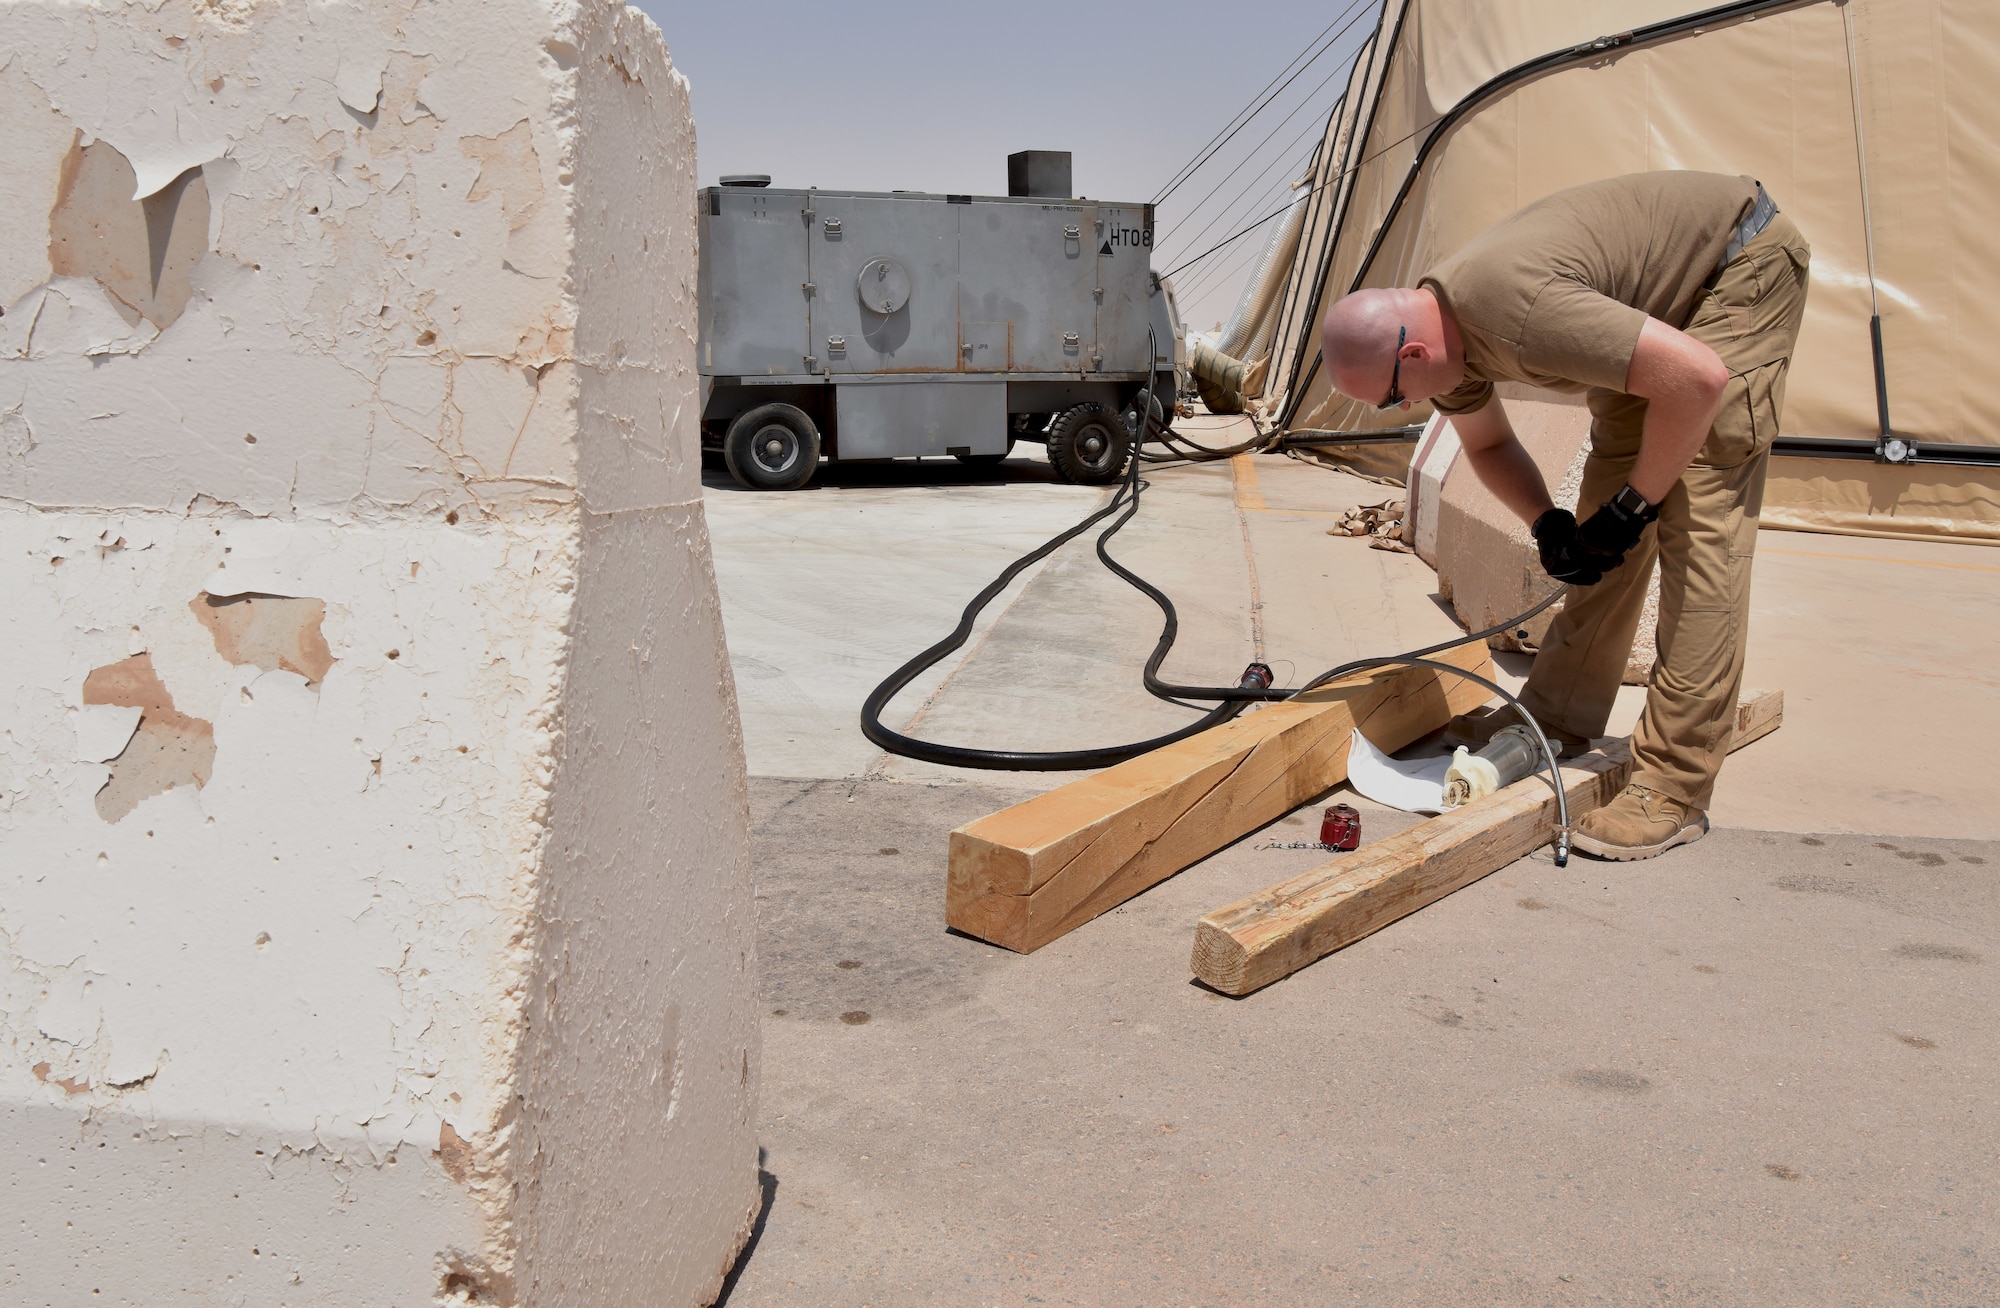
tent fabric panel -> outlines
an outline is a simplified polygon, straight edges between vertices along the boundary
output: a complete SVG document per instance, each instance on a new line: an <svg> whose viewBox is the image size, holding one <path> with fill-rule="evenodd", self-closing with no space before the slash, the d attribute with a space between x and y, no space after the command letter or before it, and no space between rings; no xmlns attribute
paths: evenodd
<svg viewBox="0 0 2000 1308"><path fill-rule="evenodd" d="M1316 287L1314 280L1337 232L1348 189L1349 167L1354 150L1360 149L1380 86L1380 59L1385 46L1384 31L1380 27L1359 52L1348 86L1329 124L1325 153L1316 165L1306 229L1311 239L1302 238L1295 281L1288 288L1288 311L1296 296L1311 293ZM1390 23L1389 8L1400 11L1401 5L1389 0L1382 23ZM1281 339L1287 320L1281 315L1280 328Z"/></svg>
<svg viewBox="0 0 2000 1308"><path fill-rule="evenodd" d="M1372 35L1363 44L1350 71L1349 82L1334 107L1307 175L1309 189L1301 233L1278 303L1274 349L1281 355L1296 334L1291 322L1314 287L1309 284L1311 273L1331 234L1337 188L1327 180L1337 178L1344 159L1344 149L1353 132L1356 112L1364 97L1367 68L1378 38ZM1281 392L1289 378L1269 377Z"/></svg>
<svg viewBox="0 0 2000 1308"><path fill-rule="evenodd" d="M1763 527L1813 532L1923 539L1945 538L1970 543L2000 545L2000 468L1974 468L1933 465L1896 466L1857 460L1783 458L1771 460L1761 520Z"/></svg>
<svg viewBox="0 0 2000 1308"><path fill-rule="evenodd" d="M1645 169L1700 168L1759 176L1814 244L1813 288L1789 386L1785 434L1871 440L1876 431L1866 251L1842 8L1821 3L1564 68L1506 93L1468 117L1433 154L1365 278L1368 285L1410 285L1428 265L1522 204L1578 181ZM1852 0L1892 416L1898 432L1925 444L2000 445L2000 391L1984 384L2000 330L2000 300L1984 235L2000 205L2000 118L1987 91L2000 82L2000 23L1976 0ZM1424 131L1448 107L1438 92L1491 71L1464 52L1477 46L1490 64L1544 54L1518 32L1550 34L1562 8L1575 26L1552 45L1660 19L1656 4L1540 6L1522 1L1412 0L1399 48L1389 53L1372 131L1350 154L1355 174L1317 297L1302 297L1284 330L1309 334L1318 309L1347 290ZM1915 533L1942 531L1953 513L1974 538L1992 521L1981 469L1934 467L1914 480L1890 470L1869 481L1854 463L1835 464L1837 475L1785 476L1773 484L1781 515L1860 530L1887 514ZM1323 430L1380 426L1374 407L1337 395L1311 366L1285 396L1266 390L1273 407L1290 398L1288 428ZM1465 68L1451 80L1425 65L1446 50ZM1901 506L1869 498L1891 485L1912 499ZM1296 339L1302 358L1316 364L1317 340ZM1918 488L1950 485L1967 488L1949 495ZM1796 498L1827 494L1823 509Z"/></svg>
<svg viewBox="0 0 2000 1308"><path fill-rule="evenodd" d="M1822 263L1834 268L1833 282L1867 285L1839 12L1829 5L1803 9L1566 69L1510 91L1464 121L1426 166L1367 272L1365 285L1412 285L1425 269L1519 207L1565 187L1626 172L1678 167L1749 173L1764 180L1779 203L1801 221L1815 247L1814 291L1799 353L1801 366L1810 365L1817 336L1832 344L1838 317L1851 323L1851 306L1831 306L1822 297ZM1290 425L1318 430L1352 426L1368 409L1334 393L1322 374L1312 376ZM1322 289L1322 304L1344 294L1375 233L1356 210ZM1795 410L1787 430L1862 436L1872 431L1873 385L1856 395L1841 396L1848 419L1830 428L1815 416L1808 428ZM1858 338L1845 340L1828 355L1847 391L1871 377L1864 306ZM1415 146L1406 144L1381 157L1402 156L1373 222L1400 185ZM1858 278L1840 275L1848 266L1864 270Z"/></svg>
<svg viewBox="0 0 2000 1308"><path fill-rule="evenodd" d="M1329 123L1327 167L1316 170L1313 184L1315 208L1308 213L1305 239L1301 241L1297 260L1298 278L1288 289L1263 394L1282 397L1294 383L1296 367L1312 347L1317 319L1318 288L1323 282L1325 264L1342 229L1352 189L1354 161L1370 137L1386 72L1386 56L1408 9L1416 0L1385 0L1380 24L1358 58L1341 108Z"/></svg>
<svg viewBox="0 0 2000 1308"><path fill-rule="evenodd" d="M1942 39L1937 4L1904 2L1857 4L1855 15L1863 121L1866 137L1880 303L1892 418L1897 428L1923 439L1988 443L2000 435L1989 423L1983 436L1966 434L1957 411L1959 363L1947 326L1955 273L1948 216L1949 166L1946 150ZM1853 378L1866 383L1866 418L1851 431L1800 427L1814 435L1872 435L1875 428L1872 372ZM1859 250L1849 267L1866 274ZM1866 309L1862 310L1859 331L1866 332Z"/></svg>
<svg viewBox="0 0 2000 1308"><path fill-rule="evenodd" d="M1450 109L1481 85L1505 71L1533 59L1614 33L1681 17L1691 10L1686 0L1544 0L1512 5L1484 0L1424 0L1424 21L1420 34L1425 94L1432 120Z"/></svg>
<svg viewBox="0 0 2000 1308"><path fill-rule="evenodd" d="M1279 305L1272 360L1264 390L1281 394L1290 386L1290 369L1300 335L1299 315L1311 312L1310 302L1317 289L1316 272L1335 230L1346 153L1357 131L1358 115L1368 99L1370 67L1381 37L1379 31L1365 42L1350 73L1349 84L1333 110L1310 174L1310 193L1300 239Z"/></svg>
<svg viewBox="0 0 2000 1308"><path fill-rule="evenodd" d="M1420 88L1420 31L1425 18L1422 0L1387 5L1383 30L1377 38L1383 49L1373 81L1376 88L1368 130L1348 151L1341 205L1336 216L1333 243L1320 264L1315 294L1306 298L1291 325L1299 332L1289 355L1302 365L1296 375L1284 378L1287 391L1300 386L1324 388L1316 377L1317 325L1322 309L1350 285L1358 265L1415 156L1418 130L1434 119ZM1266 386L1267 403L1285 417L1286 428L1359 425L1308 420L1292 395L1283 393L1274 384ZM1368 115L1371 107L1364 104L1360 113Z"/></svg>
<svg viewBox="0 0 2000 1308"><path fill-rule="evenodd" d="M1944 158L1949 183L1942 197L1952 263L1944 292L1949 296L1944 340L1951 353L1951 380L1959 418L1954 440L1969 443L2000 443L2000 394L1994 389L1995 357L2000 351L2000 267L1994 259L1996 217L2000 219L2000 115L1993 96L2000 91L2000 10L1989 0L1945 0L1940 5L1939 63L1929 77L1951 91L1943 109ZM1889 387L1893 416L1902 424L1906 386L1892 373Z"/></svg>

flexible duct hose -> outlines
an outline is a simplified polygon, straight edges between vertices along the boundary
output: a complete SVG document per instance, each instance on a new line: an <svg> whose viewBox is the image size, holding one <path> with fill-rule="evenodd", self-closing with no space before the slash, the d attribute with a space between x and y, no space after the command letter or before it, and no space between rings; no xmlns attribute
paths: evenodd
<svg viewBox="0 0 2000 1308"><path fill-rule="evenodd" d="M1310 189L1300 195L1283 220L1274 227L1256 264L1247 278L1237 304L1217 338L1214 347L1224 355L1253 360L1258 356L1257 339L1262 334L1266 350L1271 336L1264 327L1272 318L1276 301L1288 277L1302 228Z"/></svg>
<svg viewBox="0 0 2000 1308"><path fill-rule="evenodd" d="M1246 374L1251 362L1268 353L1275 333L1277 303L1286 282L1303 226L1309 192L1300 196L1282 222L1274 228L1256 265L1247 277L1235 309L1212 346L1201 340L1193 341L1189 366L1197 391L1210 412L1227 416L1244 412Z"/></svg>
<svg viewBox="0 0 2000 1308"><path fill-rule="evenodd" d="M1197 339L1191 352L1189 367L1199 395L1211 413L1226 415L1243 413L1243 398L1242 393L1246 364Z"/></svg>
<svg viewBox="0 0 2000 1308"><path fill-rule="evenodd" d="M1245 339L1217 343L1226 351L1253 363L1269 355L1277 329L1280 301L1290 276L1291 269L1302 234L1310 188L1301 194L1283 223L1268 263L1260 275L1253 306L1243 325L1246 332Z"/></svg>

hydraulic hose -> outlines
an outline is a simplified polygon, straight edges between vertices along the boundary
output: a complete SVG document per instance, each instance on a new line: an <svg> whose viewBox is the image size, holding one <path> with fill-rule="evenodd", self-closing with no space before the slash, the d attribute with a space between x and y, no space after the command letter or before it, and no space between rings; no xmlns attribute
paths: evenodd
<svg viewBox="0 0 2000 1308"><path fill-rule="evenodd" d="M1206 447L1168 427L1151 437L1154 441L1167 447L1172 453L1167 456L1148 456L1142 453L1139 458L1148 463L1163 463L1181 460L1193 463L1218 461L1232 458L1237 454L1263 451L1271 447L1275 437L1271 435L1259 434L1243 442L1223 447Z"/></svg>

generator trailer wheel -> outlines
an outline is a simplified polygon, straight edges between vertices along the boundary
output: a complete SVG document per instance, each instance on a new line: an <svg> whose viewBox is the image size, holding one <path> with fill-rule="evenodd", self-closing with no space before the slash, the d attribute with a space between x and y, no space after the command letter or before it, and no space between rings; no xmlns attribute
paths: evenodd
<svg viewBox="0 0 2000 1308"><path fill-rule="evenodd" d="M796 490L806 485L817 470L821 446L820 435L810 416L794 406L773 402L750 410L737 417L730 425L724 439L724 463L737 482L747 488L759 490Z"/></svg>
<svg viewBox="0 0 2000 1308"><path fill-rule="evenodd" d="M1047 433L1048 458L1058 477L1068 483L1105 484L1121 477L1133 452L1133 436L1120 414L1097 402L1085 402L1058 412Z"/></svg>

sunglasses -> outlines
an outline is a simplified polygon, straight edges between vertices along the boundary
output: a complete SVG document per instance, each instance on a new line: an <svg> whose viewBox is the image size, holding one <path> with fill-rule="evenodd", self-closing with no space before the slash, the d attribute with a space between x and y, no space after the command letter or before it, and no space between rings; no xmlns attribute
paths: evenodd
<svg viewBox="0 0 2000 1308"><path fill-rule="evenodd" d="M1388 410L1397 407L1406 401L1399 388L1400 374L1400 353L1406 341L1407 335L1407 326L1400 327L1394 367L1389 391L1385 399L1378 404L1378 410Z"/></svg>

